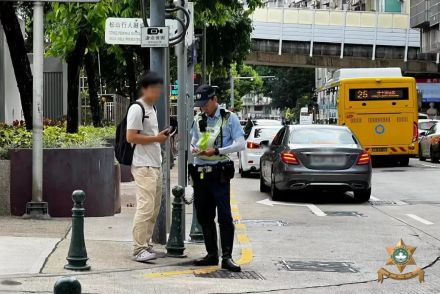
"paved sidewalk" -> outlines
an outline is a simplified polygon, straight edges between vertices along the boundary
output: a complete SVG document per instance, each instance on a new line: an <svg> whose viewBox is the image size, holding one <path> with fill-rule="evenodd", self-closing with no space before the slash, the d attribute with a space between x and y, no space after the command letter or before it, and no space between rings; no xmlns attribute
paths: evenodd
<svg viewBox="0 0 440 294"><path fill-rule="evenodd" d="M53 284L59 276L79 274L64 269L70 243L70 237L71 219L54 218L49 220L27 220L17 217L0 217L0 293L21 293L20 291L33 291L45 293L52 291ZM85 218L85 237L91 271L84 274L114 273L146 270L161 267L171 267L191 264L193 259L199 257L204 254L204 244L193 244L189 243L185 245L188 258L159 258L148 263L138 263L131 260L132 244L131 230L133 216L135 212L135 183L131 182L121 184L122 212L112 217L90 218ZM187 206L186 219L187 237L191 226L192 214L191 206ZM176 181L177 175L177 168L173 168L172 173L172 187ZM159 251L166 252L164 245L158 245L154 248ZM41 279L48 278L46 284L41 286Z"/></svg>

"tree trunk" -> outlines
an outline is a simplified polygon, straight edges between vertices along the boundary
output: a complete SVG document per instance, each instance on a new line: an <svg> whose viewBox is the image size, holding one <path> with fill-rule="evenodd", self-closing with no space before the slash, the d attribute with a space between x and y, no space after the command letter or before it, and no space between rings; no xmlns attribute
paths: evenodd
<svg viewBox="0 0 440 294"><path fill-rule="evenodd" d="M33 78L31 69L25 46L25 42L20 27L19 22L15 13L15 9L12 2L0 2L0 19L7 41L13 66L21 101L22 108L27 129L32 130L32 109L33 87Z"/></svg>
<svg viewBox="0 0 440 294"><path fill-rule="evenodd" d="M129 85L129 89L130 101L133 102L137 99L136 80L135 65L133 59L134 56L132 48L131 49L128 45L123 47L125 62L126 60L127 69L127 73Z"/></svg>
<svg viewBox="0 0 440 294"><path fill-rule="evenodd" d="M98 92L98 83L95 69L96 67L95 60L95 56L90 52L84 56L85 58L84 62L87 76L90 105L92 116L92 122L95 127L101 127L101 117L99 101Z"/></svg>
<svg viewBox="0 0 440 294"><path fill-rule="evenodd" d="M88 43L87 34L84 32L79 32L76 42L74 50L67 56L66 60L68 67L68 72L67 77L68 81L67 100L68 105L67 110L67 126L66 131L69 133L77 133L79 124L79 107L78 103L79 97L79 78L81 66L84 58L84 54Z"/></svg>
<svg viewBox="0 0 440 294"><path fill-rule="evenodd" d="M149 71L150 67L150 48L148 48L138 47L138 55L140 58L142 63L143 69L145 72Z"/></svg>

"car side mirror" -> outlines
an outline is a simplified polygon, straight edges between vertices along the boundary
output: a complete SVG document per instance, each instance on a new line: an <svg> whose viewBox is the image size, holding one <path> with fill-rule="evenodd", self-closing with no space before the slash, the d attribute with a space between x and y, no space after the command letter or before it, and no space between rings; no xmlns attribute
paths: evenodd
<svg viewBox="0 0 440 294"><path fill-rule="evenodd" d="M420 133L419 136L422 137L426 136L426 131L424 131Z"/></svg>
<svg viewBox="0 0 440 294"><path fill-rule="evenodd" d="M269 140L264 140L260 142L260 146L265 148L269 147Z"/></svg>

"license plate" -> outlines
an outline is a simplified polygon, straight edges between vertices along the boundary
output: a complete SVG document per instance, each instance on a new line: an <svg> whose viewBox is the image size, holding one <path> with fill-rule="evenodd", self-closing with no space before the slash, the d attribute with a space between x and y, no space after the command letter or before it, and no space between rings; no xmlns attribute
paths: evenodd
<svg viewBox="0 0 440 294"><path fill-rule="evenodd" d="M345 157L339 156L311 156L310 161L311 164L315 166L343 166L346 164L346 160Z"/></svg>

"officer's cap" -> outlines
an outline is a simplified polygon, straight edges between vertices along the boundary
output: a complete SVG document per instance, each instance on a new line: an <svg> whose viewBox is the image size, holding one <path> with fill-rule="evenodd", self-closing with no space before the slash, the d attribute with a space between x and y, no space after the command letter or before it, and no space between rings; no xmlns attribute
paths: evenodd
<svg viewBox="0 0 440 294"><path fill-rule="evenodd" d="M212 86L208 85L202 85L198 87L195 93L195 99L194 106L197 107L203 107L209 100L215 96L215 90Z"/></svg>

